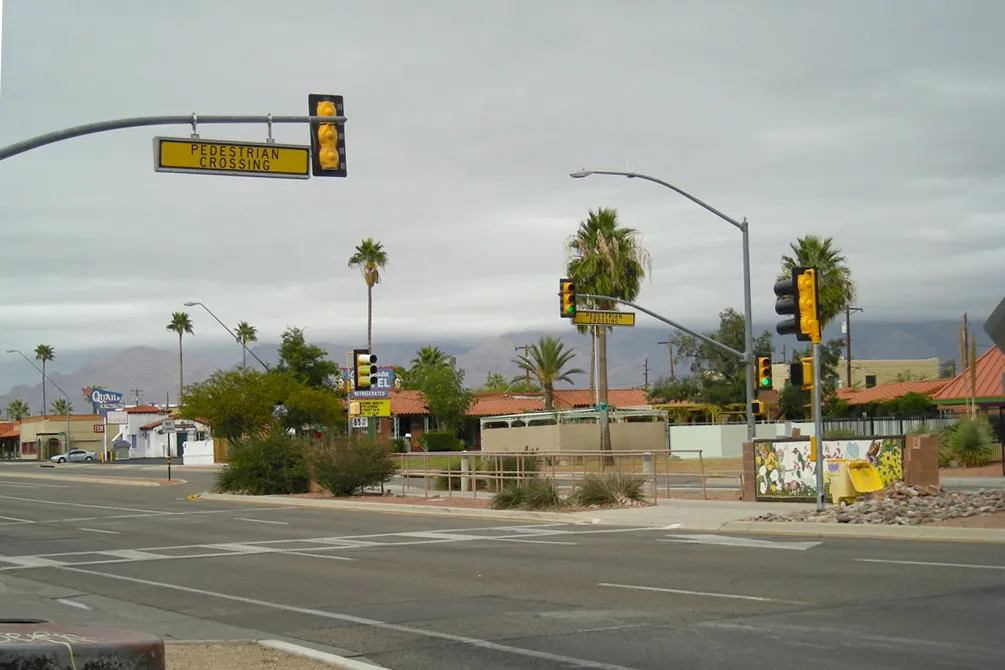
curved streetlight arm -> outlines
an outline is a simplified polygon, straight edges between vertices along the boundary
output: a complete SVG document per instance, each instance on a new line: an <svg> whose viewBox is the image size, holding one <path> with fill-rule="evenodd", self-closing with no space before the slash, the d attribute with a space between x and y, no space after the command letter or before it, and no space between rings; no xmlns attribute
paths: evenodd
<svg viewBox="0 0 1005 670"><path fill-rule="evenodd" d="M677 193L724 220L742 231L748 226L746 220L738 221L696 197L677 187L663 180L649 175L632 172L594 170L585 170L569 174L574 178L583 178L594 174L603 175L623 176L629 178L637 178L659 184Z"/></svg>
<svg viewBox="0 0 1005 670"><path fill-rule="evenodd" d="M201 302L197 302L196 301L183 303L186 307L200 306L216 320L242 347L246 351L267 370L270 370L269 366L265 363L252 351L246 345L234 331L233 331L212 312L206 305Z"/></svg>
<svg viewBox="0 0 1005 670"><path fill-rule="evenodd" d="M725 352L743 359L747 358L744 353L738 351L728 346L709 337L696 332L669 319L629 301L609 296L579 293L577 297L583 297L606 301L612 301L629 307L635 309L669 325Z"/></svg>
<svg viewBox="0 0 1005 670"><path fill-rule="evenodd" d="M19 355L27 361L31 365L66 398L68 405L69 405L71 401L67 393L45 373L29 358L22 352L17 349L10 349L5 351L9 354L15 353ZM45 408L43 408L43 413L45 413Z"/></svg>

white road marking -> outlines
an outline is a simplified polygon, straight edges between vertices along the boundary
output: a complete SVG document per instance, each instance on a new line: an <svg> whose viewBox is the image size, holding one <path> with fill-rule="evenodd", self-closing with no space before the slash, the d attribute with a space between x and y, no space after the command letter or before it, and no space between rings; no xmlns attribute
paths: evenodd
<svg viewBox="0 0 1005 670"><path fill-rule="evenodd" d="M476 638L390 623L378 620L334 612L290 605L223 593L109 573L72 567L61 567L62 570L129 582L237 602L255 606L296 613L363 626L435 639L439 639L483 649L543 660L575 667L599 670L635 670L623 666L506 645Z"/></svg>
<svg viewBox="0 0 1005 670"><path fill-rule="evenodd" d="M249 554L272 553L282 552L283 550L258 545L238 543L219 543L206 545L209 548L226 550L242 554Z"/></svg>
<svg viewBox="0 0 1005 670"><path fill-rule="evenodd" d="M51 567L62 565L62 562L38 556L26 556L14 557L0 556L0 562L6 562L14 565L12 566L24 568ZM12 568L2 568L8 570Z"/></svg>
<svg viewBox="0 0 1005 670"><path fill-rule="evenodd" d="M78 602L72 600L66 599L57 599L56 602L66 605L81 609L87 610L91 610L92 608L84 603Z"/></svg>
<svg viewBox="0 0 1005 670"><path fill-rule="evenodd" d="M289 522L281 521L264 520L262 519L246 518L236 517L235 520L258 523L266 524L283 525L289 525Z"/></svg>
<svg viewBox="0 0 1005 670"><path fill-rule="evenodd" d="M668 539L658 540L662 542L700 544L749 548L779 549L805 551L821 544L821 541L775 541L760 539L709 534L697 534L693 535L683 534L667 535Z"/></svg>
<svg viewBox="0 0 1005 670"><path fill-rule="evenodd" d="M1005 565L991 565L931 562L900 560L872 559L860 558L854 560L860 562L880 563L936 567L945 567L971 569L1000 570L1005 570Z"/></svg>
<svg viewBox="0 0 1005 670"><path fill-rule="evenodd" d="M531 539L509 538L478 538L481 539L486 539L499 542L524 543L530 544L553 545L576 545L579 544L575 542L559 541L537 540Z"/></svg>
<svg viewBox="0 0 1005 670"><path fill-rule="evenodd" d="M117 550L104 550L100 552L101 554L134 561L160 560L168 557L162 555L131 549L119 549Z"/></svg>
<svg viewBox="0 0 1005 670"><path fill-rule="evenodd" d="M65 485L47 484L40 484L26 483L22 481L13 481L0 479L0 485L18 488L29 488L33 489L40 488L69 488Z"/></svg>
<svg viewBox="0 0 1005 670"><path fill-rule="evenodd" d="M750 596L735 594L729 594L688 590L633 585L629 585L608 583L599 583L597 586L637 590L668 593L686 595L755 601L762 602L775 602L795 604L805 604L795 601L781 600L763 597Z"/></svg>
<svg viewBox="0 0 1005 670"><path fill-rule="evenodd" d="M119 534L119 531L100 529L88 528L80 527L79 530L84 531L97 533L110 534Z"/></svg>
<svg viewBox="0 0 1005 670"><path fill-rule="evenodd" d="M0 516L0 519L16 523L32 523L32 520L19 518L16 517Z"/></svg>
<svg viewBox="0 0 1005 670"><path fill-rule="evenodd" d="M142 512L154 515L163 514L173 514L170 512L165 512L158 510L141 509L135 508L81 503L56 501L28 498L9 496L0 496L0 499L37 503L42 505L68 506L72 507L102 509L106 509L118 511L137 512Z"/></svg>

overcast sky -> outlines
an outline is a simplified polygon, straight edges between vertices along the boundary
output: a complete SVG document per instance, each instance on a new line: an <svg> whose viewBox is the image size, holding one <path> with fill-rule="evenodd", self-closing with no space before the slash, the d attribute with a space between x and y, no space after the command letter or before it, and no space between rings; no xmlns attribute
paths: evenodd
<svg viewBox="0 0 1005 670"><path fill-rule="evenodd" d="M365 341L365 283L346 261L362 237L383 241L391 260L374 295L374 339L559 327L557 281L564 267L563 242L592 207L617 207L624 224L639 228L655 265L638 301L685 323L704 326L725 306L742 307L740 234L729 225L658 185L612 177L568 178L577 169L635 170L664 178L751 225L755 321L773 322L773 279L788 242L808 233L833 236L853 267L865 319L985 318L1002 296L1005 237L1005 44L1001 38L1005 2L983 1L608 0L491 1L173 0L5 0L3 19L0 145L68 126L116 117L168 114L304 114L310 91L345 95L348 179L283 180L154 173L151 140L156 135L188 137L188 127L124 130L59 143L0 162L0 347L32 348L42 341L63 350L118 343L173 346L164 325L184 301L202 300L229 324L246 318L269 340L295 324L324 339ZM201 137L264 141L266 127L200 126ZM200 342L227 335L199 308L191 310ZM308 143L305 125L275 128L279 142Z"/></svg>

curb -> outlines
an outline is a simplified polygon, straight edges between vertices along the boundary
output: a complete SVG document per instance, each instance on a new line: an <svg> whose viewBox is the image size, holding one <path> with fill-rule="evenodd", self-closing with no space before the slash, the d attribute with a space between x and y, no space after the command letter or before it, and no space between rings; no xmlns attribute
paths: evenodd
<svg viewBox="0 0 1005 670"><path fill-rule="evenodd" d="M713 530L724 532L783 535L820 536L868 539L929 541L945 541L1005 544L1005 529L963 528L926 525L908 526L891 526L876 524L844 524L792 522L734 521L722 524ZM688 528L697 529L695 525L689 525Z"/></svg>
<svg viewBox="0 0 1005 670"><path fill-rule="evenodd" d="M157 482L135 479L112 477L106 477L100 478L96 477L52 474L14 473L3 472L0 477L7 478L39 479L61 481L128 486L153 487L169 486L188 482L181 479L174 479L171 484L161 484Z"/></svg>
<svg viewBox="0 0 1005 670"><path fill-rule="evenodd" d="M561 513L505 510L491 510L457 507L429 507L401 504L392 504L342 501L332 500L274 498L270 496L253 496L230 494L207 493L197 494L197 499L224 502L232 502L285 507L374 512L393 514L483 519L501 519L519 521L541 521L571 523L582 521L581 517Z"/></svg>
<svg viewBox="0 0 1005 670"><path fill-rule="evenodd" d="M381 666L345 657L278 640L256 640L260 646L284 652L301 657L316 660L344 670L389 670Z"/></svg>

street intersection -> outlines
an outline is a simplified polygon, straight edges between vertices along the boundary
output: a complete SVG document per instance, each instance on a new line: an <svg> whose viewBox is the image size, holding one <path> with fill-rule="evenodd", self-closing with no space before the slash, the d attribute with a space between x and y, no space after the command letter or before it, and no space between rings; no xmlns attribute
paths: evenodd
<svg viewBox="0 0 1005 670"><path fill-rule="evenodd" d="M657 669L670 667L769 668L796 664L818 668L990 668L1005 665L1005 641L989 632L1004 611L1005 567L1000 545L705 534L679 529L555 523L513 523L185 500L187 495L208 489L212 474L185 472L185 485L138 487L6 478L0 467L0 585L33 582L82 594L50 605L53 619L62 612L76 621L98 615L101 602L149 608L202 621L203 635L227 627L354 653L385 667L406 670L443 667ZM167 617L150 619L146 629L169 637L193 639L200 627L173 630Z"/></svg>

